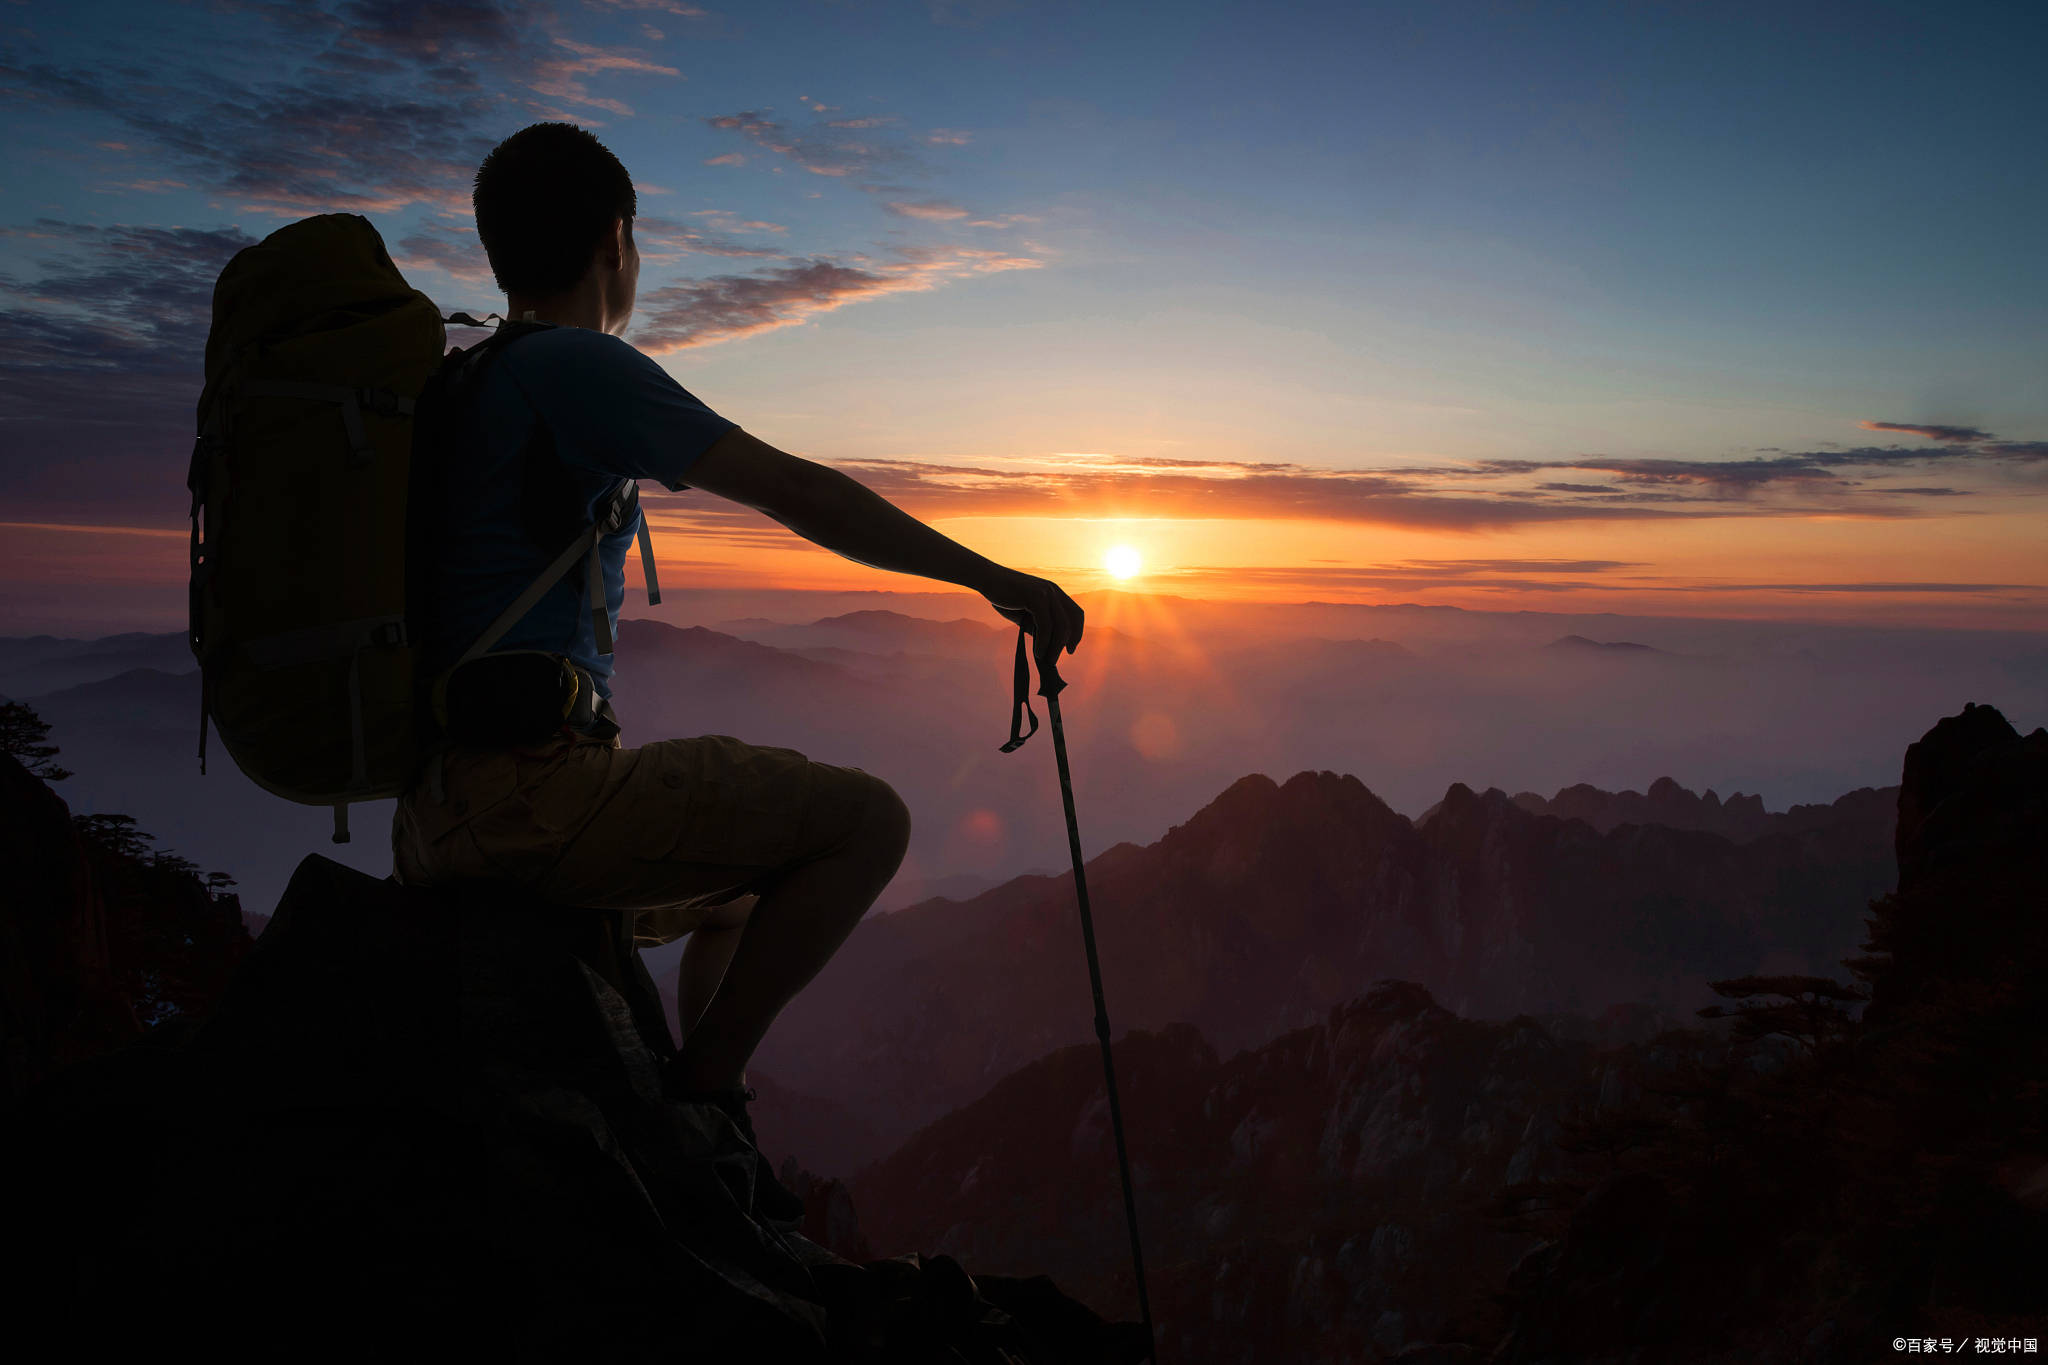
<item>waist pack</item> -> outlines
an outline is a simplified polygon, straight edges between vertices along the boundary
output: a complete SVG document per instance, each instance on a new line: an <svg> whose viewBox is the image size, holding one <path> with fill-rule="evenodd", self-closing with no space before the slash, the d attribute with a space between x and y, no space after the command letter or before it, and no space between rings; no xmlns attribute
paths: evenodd
<svg viewBox="0 0 2048 1365"><path fill-rule="evenodd" d="M443 737L446 672L483 654L521 620L581 557L600 651L612 650L597 548L603 538L637 521L650 603L659 602L648 533L633 480L624 479L593 521L553 551L548 567L437 677L423 675L423 660L450 658L457 643L435 639L428 568L438 529L434 513L453 387L474 381L491 353L548 324L505 324L476 348L448 350L445 324L485 325L464 312L448 315L403 279L375 228L360 214L325 214L290 223L232 258L217 280L188 486L191 493L189 639L202 675L199 759L203 774L209 721L238 767L256 784L286 800L335 808L335 842L346 842L348 804L399 795Z"/></svg>
<svg viewBox="0 0 2048 1365"><path fill-rule="evenodd" d="M592 675L563 655L535 650L513 650L486 654L450 671L442 683L447 719L443 732L450 746L484 748L518 747L536 744L564 731L608 741L620 731L607 700L597 693Z"/></svg>

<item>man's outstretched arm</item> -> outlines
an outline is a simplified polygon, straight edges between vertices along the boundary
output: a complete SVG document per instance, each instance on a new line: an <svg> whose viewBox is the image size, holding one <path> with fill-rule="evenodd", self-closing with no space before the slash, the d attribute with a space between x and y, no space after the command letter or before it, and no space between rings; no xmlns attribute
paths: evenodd
<svg viewBox="0 0 2048 1365"><path fill-rule="evenodd" d="M1041 672L1063 649L1070 653L1081 639L1084 613L1057 584L1001 566L932 529L844 473L782 451L735 427L711 446L687 470L688 484L758 510L811 542L863 564L967 587L982 594L1007 618L1027 626L1032 633Z"/></svg>

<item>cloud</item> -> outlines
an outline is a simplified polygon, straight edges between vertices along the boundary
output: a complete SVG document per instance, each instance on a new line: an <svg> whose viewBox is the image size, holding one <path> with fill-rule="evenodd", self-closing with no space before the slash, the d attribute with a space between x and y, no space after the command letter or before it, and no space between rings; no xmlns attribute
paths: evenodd
<svg viewBox="0 0 2048 1365"><path fill-rule="evenodd" d="M393 244L392 259L401 270L437 269L462 282L494 282L494 275L486 253L473 231L454 231L430 224Z"/></svg>
<svg viewBox="0 0 2048 1365"><path fill-rule="evenodd" d="M703 165L726 165L737 166L745 164L747 159L744 153L732 152L703 160Z"/></svg>
<svg viewBox="0 0 2048 1365"><path fill-rule="evenodd" d="M634 222L634 238L648 258L659 259L658 253L664 250L676 252L720 256L783 259L783 254L777 250L749 247L715 231L708 231L661 216L639 215ZM713 226L724 227L725 223L721 221Z"/></svg>
<svg viewBox="0 0 2048 1365"><path fill-rule="evenodd" d="M951 221L968 218L969 210L941 200L931 200L919 202L888 201L884 206L891 214L927 221Z"/></svg>
<svg viewBox="0 0 2048 1365"><path fill-rule="evenodd" d="M1897 432L1922 436L1932 440L1948 442L1980 442L1992 439L1989 433L1970 427L1930 424L1912 424L1867 420L1857 423L1862 429Z"/></svg>
<svg viewBox="0 0 2048 1365"><path fill-rule="evenodd" d="M1452 530L1474 530L1550 521L1671 516L1661 510L1531 504L1486 496L1438 493L1417 486L1397 471L1312 470L1298 465L1145 461L1079 457L957 465L901 460L851 460L832 463L921 517L1042 515L1313 519Z"/></svg>
<svg viewBox="0 0 2048 1365"><path fill-rule="evenodd" d="M931 145L951 145L958 146L967 145L971 140L972 134L966 131L949 129L934 129L923 137L923 141Z"/></svg>
<svg viewBox="0 0 2048 1365"><path fill-rule="evenodd" d="M587 7L598 9L646 11L653 10L688 19L701 19L709 17L709 11L683 0L583 0Z"/></svg>
<svg viewBox="0 0 2048 1365"><path fill-rule="evenodd" d="M2029 584L1939 582L1857 582L1853 583L1713 583L1712 590L1742 592L1768 591L1794 593L1848 593L1976 594L2048 591L2048 585ZM1695 591L1699 589L1662 589L1673 591Z"/></svg>
<svg viewBox="0 0 2048 1365"><path fill-rule="evenodd" d="M1448 531L1479 531L1545 523L1747 517L1848 516L1889 520L1924 515L1915 501L1956 497L1971 490L1940 486L1893 487L1840 479L1795 480L1772 494L1784 470L1736 475L1731 483L1717 485L1704 461L1626 461L1599 456L1603 466L1629 465L1640 480L1614 487L1542 481L1525 488L1520 480L1587 461L1494 460L1437 466L1333 469L1274 462L1211 461L1089 452L959 463L877 460L834 462L919 516L1074 516L1318 520ZM700 306L705 332L681 346L764 329L855 298L889 291L889 282L868 270L846 276L756 279L753 293L739 294L728 280L698 296L664 301L683 319ZM1612 573L1635 566L1607 560L1459 559L1410 562L1373 569L1372 573L1464 578L1489 574L1547 578ZM1887 462L1889 451L1811 453L1783 457L1805 468L1819 460ZM1983 472L1996 467L1988 458L1969 466Z"/></svg>
<svg viewBox="0 0 2048 1365"><path fill-rule="evenodd" d="M226 200L236 212L292 217L333 210L390 215L421 204L453 217L468 216L470 182L483 155L526 116L604 126L586 110L625 117L631 106L587 88L585 77L630 75L680 78L677 69L629 49L594 46L563 34L559 7L536 0L349 0L324 6L284 0L213 0L213 9L241 19L231 41L262 54L261 75L241 79L232 65L179 66L150 51L146 65L123 65L115 55L86 67L10 52L0 55L0 87L14 103L83 110L121 125L110 150L149 152L153 178L179 181ZM126 40L146 46L152 34L139 27Z"/></svg>
<svg viewBox="0 0 2048 1365"><path fill-rule="evenodd" d="M528 76L528 86L537 93L606 110L624 117L632 116L633 110L621 101L591 95L578 77L595 72L628 72L680 77L679 69L653 62L628 51L603 49L564 37L556 37L554 45L577 55L572 59L552 58L535 62Z"/></svg>
<svg viewBox="0 0 2048 1365"><path fill-rule="evenodd" d="M183 511L185 459L192 440L214 281L233 255L256 240L235 229L99 227L44 219L20 235L61 241L69 251L31 284L0 274L0 502L25 519L101 521L118 514L145 521Z"/></svg>
<svg viewBox="0 0 2048 1365"><path fill-rule="evenodd" d="M859 129L836 128L829 123L816 125L810 130L794 133L784 123L766 118L766 108L708 117L703 121L711 128L738 133L767 150L778 153L812 174L835 177L867 174L881 167L911 168L916 163L907 151L886 141L842 135Z"/></svg>
<svg viewBox="0 0 2048 1365"><path fill-rule="evenodd" d="M476 131L498 120L499 97L478 82L479 70L521 58L521 22L538 22L545 12L523 4L346 4L333 13L305 6L221 1L268 22L273 31L264 48L267 68L278 74L260 84L243 84L221 69L150 68L146 73L111 63L82 69L20 56L0 60L0 80L18 102L85 111L122 125L124 148L149 148L155 170L232 202L241 211L293 216L322 211L396 213L415 204L466 213L470 176L495 139Z"/></svg>
<svg viewBox="0 0 2048 1365"><path fill-rule="evenodd" d="M1895 595L1982 596L2010 600L2016 594L2030 597L2048 591L2048 586L2035 584L1911 581L1812 583L1782 582L1728 582L1704 578L1681 583L1642 578L1603 578L1596 582L1517 576L1512 561L1501 561L1503 576L1487 577L1432 571L1428 560L1385 566L1198 565L1151 571L1147 577L1166 586L1229 586L1258 585L1279 588L1426 592L1435 589L1523 594L1534 592L1669 595L1776 593L1800 595Z"/></svg>
<svg viewBox="0 0 2048 1365"><path fill-rule="evenodd" d="M1959 491L1951 488L1869 486L1849 474L1892 471L1906 466L1954 465L1995 461L2026 463L2048 460L2048 442L2006 442L1978 432L1968 443L1958 436L1932 448L1873 447L1784 453L1765 458L1723 461L1591 456L1559 461L1500 459L1479 462L1475 470L1496 478L1550 472L1591 472L1612 475L1617 483L1605 485L1568 481L1546 481L1535 484L1535 491L1605 498L1641 498L1645 489L1690 490L1690 496L1711 499L1746 499L1775 484L1814 492L1860 490L1894 495L1953 496Z"/></svg>
<svg viewBox="0 0 2048 1365"><path fill-rule="evenodd" d="M962 247L898 248L899 262L881 265L850 264L816 256L751 275L718 276L660 288L643 295L639 306L645 321L633 329L633 342L653 355L730 340L796 324L851 303L898 293L924 291L972 275L1039 266L1036 259Z"/></svg>
<svg viewBox="0 0 2048 1365"><path fill-rule="evenodd" d="M1498 573L1565 574L1603 573L1621 569L1647 567L1638 562L1599 560L1484 559L1463 559L1459 560L1407 560L1400 567L1405 571L1447 574Z"/></svg>
<svg viewBox="0 0 2048 1365"><path fill-rule="evenodd" d="M706 218L711 221L709 225L723 231L742 231L784 233L789 229L785 225L763 220L740 219L731 210L715 209L692 210L689 216Z"/></svg>
<svg viewBox="0 0 2048 1365"><path fill-rule="evenodd" d="M12 443L22 428L45 423L159 428L173 412L189 427L191 407L197 398L214 283L229 259L256 240L236 229L109 227L41 219L26 234L64 242L68 249L33 284L0 273L0 386L0 428Z"/></svg>

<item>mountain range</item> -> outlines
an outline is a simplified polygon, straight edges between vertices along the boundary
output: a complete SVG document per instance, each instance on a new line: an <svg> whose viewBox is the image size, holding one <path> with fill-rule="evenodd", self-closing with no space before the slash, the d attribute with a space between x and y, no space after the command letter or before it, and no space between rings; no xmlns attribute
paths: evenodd
<svg viewBox="0 0 2048 1365"><path fill-rule="evenodd" d="M1676 1016L1709 1001L1706 979L1760 971L1823 972L1856 947L1865 906L1891 884L1891 815L1878 804L1852 798L1798 830L1736 842L1722 835L1646 824L1599 829L1524 809L1501 793L1454 785L1429 820L1411 824L1353 777L1324 772L1242 778L1151 845L1120 844L1089 860L1087 875L1112 1022L1126 1030L1190 1023L1224 1056L1314 1022L1382 977L1414 980L1461 1016L1496 1017L1553 1011L1593 1013L1630 1001ZM1025 1061L1090 1037L1089 999L1070 875L1019 878L967 901L923 904L865 922L775 1024L756 1057L760 1069L795 1090L841 1104L895 1138L974 1098ZM836 1153L808 1152L811 1168L845 1173Z"/></svg>

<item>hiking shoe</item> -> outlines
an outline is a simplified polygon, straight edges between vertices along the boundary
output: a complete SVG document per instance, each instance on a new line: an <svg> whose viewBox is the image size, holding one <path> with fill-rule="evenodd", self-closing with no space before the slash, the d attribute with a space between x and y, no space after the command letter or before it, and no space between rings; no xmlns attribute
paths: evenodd
<svg viewBox="0 0 2048 1365"><path fill-rule="evenodd" d="M752 1155L754 1205L750 1213L783 1222L801 1222L806 1211L802 1199L779 1182L759 1149L756 1135L748 1115L747 1104L758 1097L753 1087L700 1091L677 1091L674 1097L680 1102L708 1104L718 1108L730 1118L738 1129Z"/></svg>

